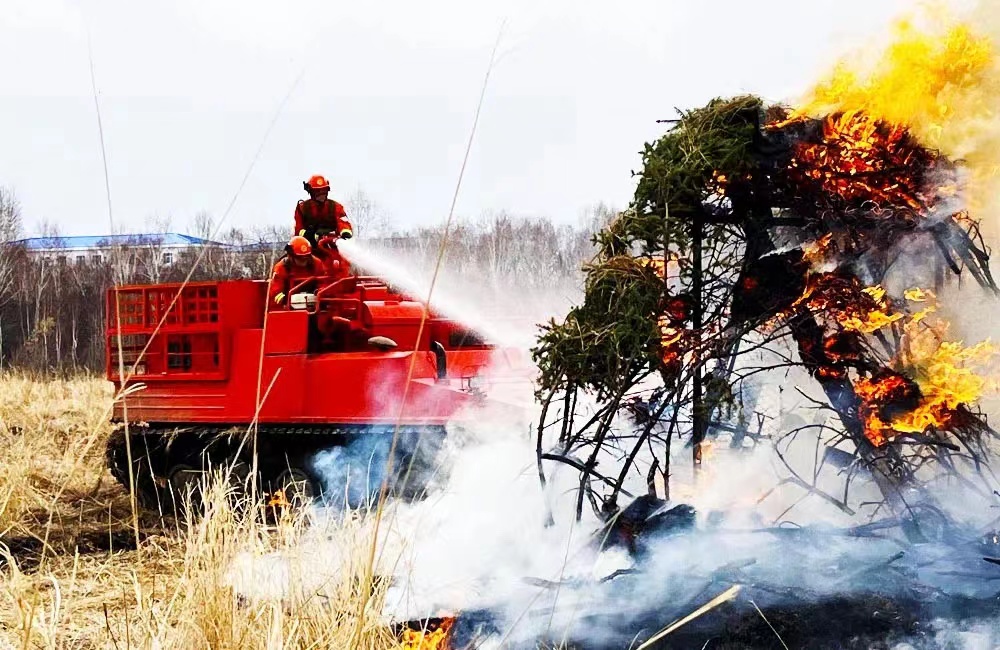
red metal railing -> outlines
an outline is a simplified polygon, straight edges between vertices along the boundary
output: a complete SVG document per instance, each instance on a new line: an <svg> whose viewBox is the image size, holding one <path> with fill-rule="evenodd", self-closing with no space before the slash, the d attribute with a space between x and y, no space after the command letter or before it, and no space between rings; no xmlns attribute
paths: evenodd
<svg viewBox="0 0 1000 650"><path fill-rule="evenodd" d="M109 379L119 379L119 356L128 372L134 368L133 376L140 379L160 378L223 379L227 375L222 342L222 319L217 283L191 283L181 289L181 285L156 285L113 288L107 293L107 369ZM119 332L122 346L119 351Z"/></svg>

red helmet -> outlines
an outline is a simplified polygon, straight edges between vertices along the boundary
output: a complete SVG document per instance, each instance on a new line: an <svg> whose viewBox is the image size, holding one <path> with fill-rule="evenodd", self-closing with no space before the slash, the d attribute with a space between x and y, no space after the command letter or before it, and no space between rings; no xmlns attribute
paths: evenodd
<svg viewBox="0 0 1000 650"><path fill-rule="evenodd" d="M293 236L290 240L285 249L291 256L302 257L310 255L312 251L311 243L303 236Z"/></svg>
<svg viewBox="0 0 1000 650"><path fill-rule="evenodd" d="M309 180L303 183L304 189L311 194L314 192L321 190L330 190L330 185L327 179L321 175L312 175Z"/></svg>

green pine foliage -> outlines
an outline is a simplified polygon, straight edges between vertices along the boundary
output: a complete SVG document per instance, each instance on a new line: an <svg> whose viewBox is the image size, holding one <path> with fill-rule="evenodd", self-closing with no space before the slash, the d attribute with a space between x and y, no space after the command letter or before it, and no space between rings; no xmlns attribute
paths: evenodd
<svg viewBox="0 0 1000 650"><path fill-rule="evenodd" d="M690 283L691 218L706 216L722 199L711 190L717 172L733 178L747 176L754 164L751 147L763 105L759 97L745 96L727 100L717 99L702 108L682 113L675 125L655 143L647 143L642 152L642 170L636 174L638 182L632 206L593 237L599 253L586 267L585 296L582 304L572 309L563 322L552 321L545 326L532 355L540 370L538 395L578 388L595 391L599 399L607 399L660 369L660 335L657 322L669 290L649 261L676 258L682 282ZM705 233L705 249L717 250L728 233L710 226Z"/></svg>

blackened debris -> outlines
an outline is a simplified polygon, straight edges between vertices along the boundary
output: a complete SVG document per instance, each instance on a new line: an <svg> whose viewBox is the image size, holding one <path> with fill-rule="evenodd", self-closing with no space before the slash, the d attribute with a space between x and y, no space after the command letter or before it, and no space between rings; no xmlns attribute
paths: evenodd
<svg viewBox="0 0 1000 650"><path fill-rule="evenodd" d="M670 507L669 502L650 495L644 495L637 498L612 519L601 544L602 550L618 546L625 548L632 555L641 558L649 552L649 543L662 537L687 532L694 529L696 518L696 511L691 505L683 504Z"/></svg>

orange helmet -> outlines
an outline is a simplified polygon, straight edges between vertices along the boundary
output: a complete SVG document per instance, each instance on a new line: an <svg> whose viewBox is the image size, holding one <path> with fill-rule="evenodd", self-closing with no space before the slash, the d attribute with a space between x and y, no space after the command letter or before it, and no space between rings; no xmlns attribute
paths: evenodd
<svg viewBox="0 0 1000 650"><path fill-rule="evenodd" d="M325 189L329 191L330 185L327 179L321 175L312 175L309 180L303 183L303 186L306 191L311 194L316 191Z"/></svg>
<svg viewBox="0 0 1000 650"><path fill-rule="evenodd" d="M290 240L285 249L291 256L302 257L310 255L312 251L311 243L303 236L293 236Z"/></svg>

